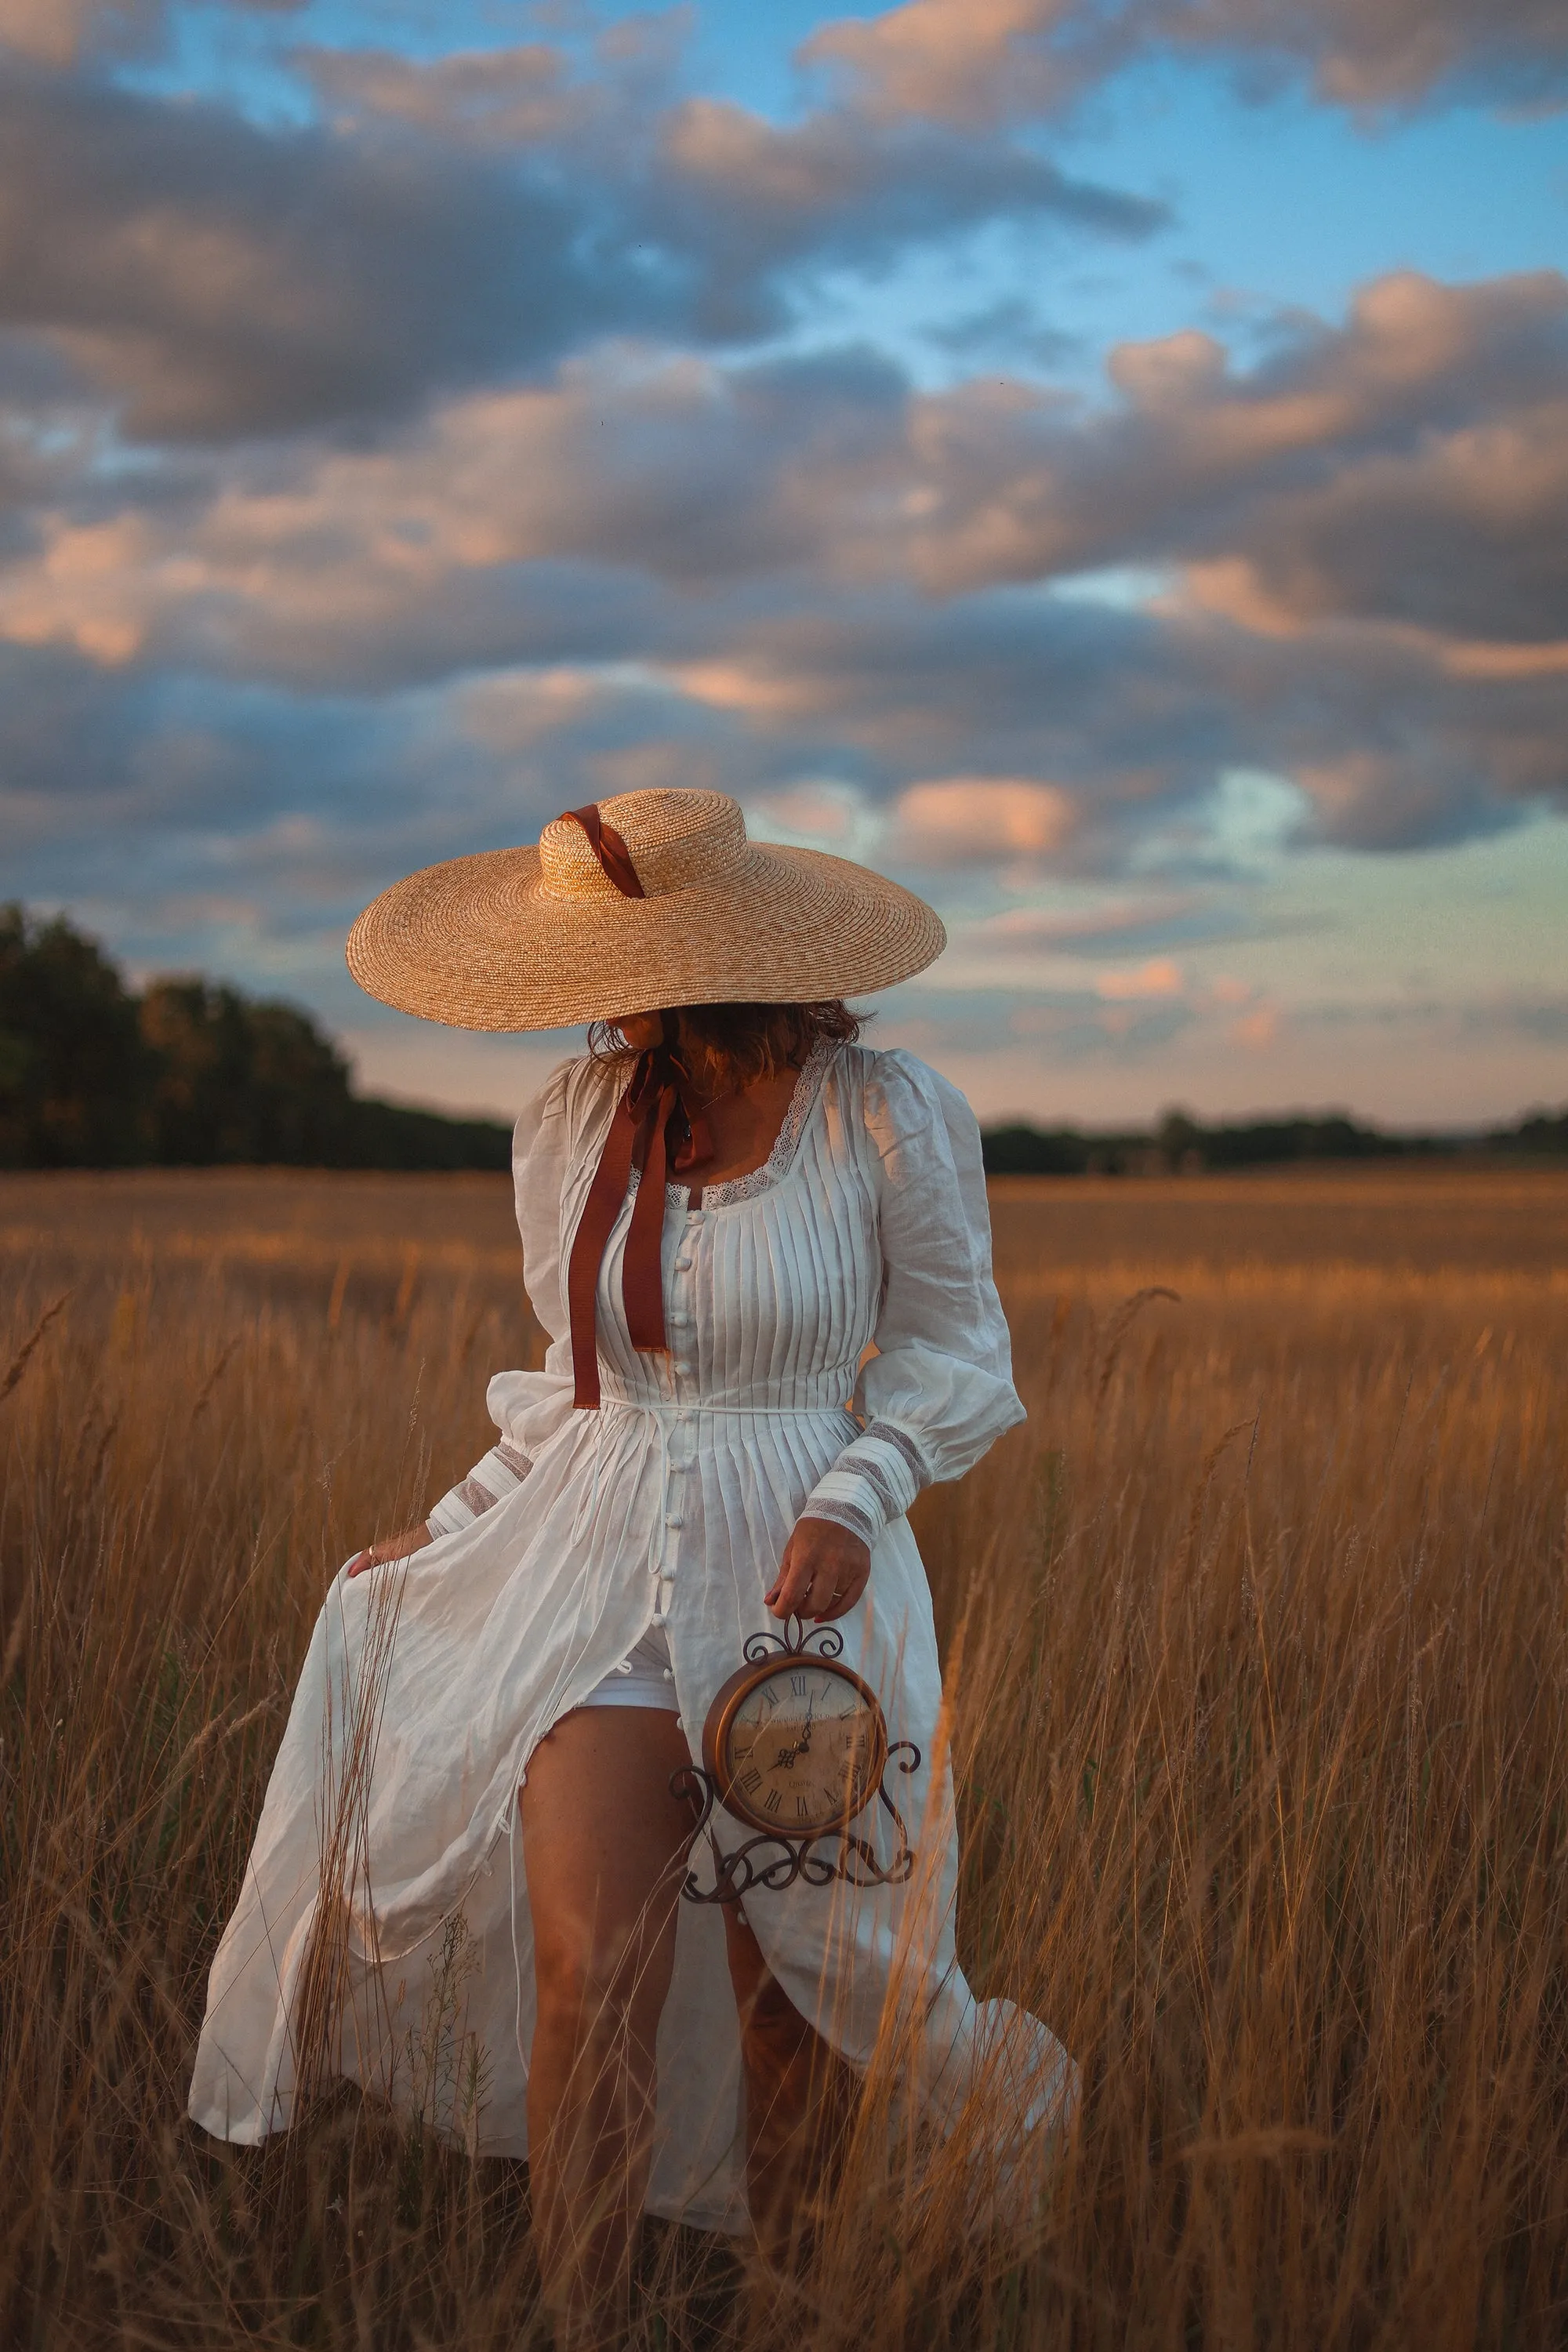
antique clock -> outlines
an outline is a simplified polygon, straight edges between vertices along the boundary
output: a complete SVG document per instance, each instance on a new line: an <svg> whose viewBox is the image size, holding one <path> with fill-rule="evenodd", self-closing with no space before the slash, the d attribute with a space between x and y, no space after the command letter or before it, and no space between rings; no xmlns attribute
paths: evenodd
<svg viewBox="0 0 1568 2352"><path fill-rule="evenodd" d="M914 1861L901 1817L884 1783L892 1759L905 1775L918 1768L921 1753L912 1741L889 1742L886 1719L874 1690L841 1660L842 1637L830 1626L806 1633L793 1617L784 1636L759 1632L744 1643L744 1663L716 1693L703 1727L701 1770L685 1766L672 1777L671 1789L700 1804L691 1845L708 1830L714 1854L716 1884L705 1891L689 1866L683 1892L689 1900L731 1902L757 1885L779 1890L799 1879L820 1885L839 1877L859 1885L907 1880ZM897 1851L884 1866L872 1843L850 1827L875 1798L897 1829ZM725 1855L710 1827L715 1804L755 1833L735 1852Z"/></svg>

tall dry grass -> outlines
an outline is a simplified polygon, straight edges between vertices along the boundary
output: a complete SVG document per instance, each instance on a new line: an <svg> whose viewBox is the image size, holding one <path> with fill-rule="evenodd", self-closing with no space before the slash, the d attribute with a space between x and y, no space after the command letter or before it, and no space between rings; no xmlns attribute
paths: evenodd
<svg viewBox="0 0 1568 2352"><path fill-rule="evenodd" d="M970 2229L960 2166L920 2205L863 2152L807 2278L757 2297L723 2248L650 2231L643 2333L648 2345L1495 2347L1555 2343L1568 2311L1568 1436L1563 1421L1568 1183L1429 1181L1007 1188L997 1202L999 1267L1032 1420L962 1486L923 1497L918 1518L950 1663L964 1835L963 1953L979 1990L1012 1993L1049 2019L1084 2065L1086 2110L1032 2244ZM184 2124L184 2093L212 1946L234 1895L298 1663L328 1574L353 1544L403 1522L482 1447L484 1371L537 1346L518 1291L501 1185L120 1178L0 1185L4 1497L0 1519L4 2081L0 2108L0 2340L19 2345L491 2347L542 2341L521 2168L467 2159L330 2090L289 2138L253 2152L217 2149Z"/></svg>

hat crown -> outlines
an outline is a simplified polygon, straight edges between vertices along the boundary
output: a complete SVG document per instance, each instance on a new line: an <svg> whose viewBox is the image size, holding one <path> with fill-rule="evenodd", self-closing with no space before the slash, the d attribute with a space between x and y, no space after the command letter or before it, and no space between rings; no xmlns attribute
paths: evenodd
<svg viewBox="0 0 1568 2352"><path fill-rule="evenodd" d="M688 888L718 887L743 863L749 844L740 803L721 793L694 787L631 790L598 803L602 822L622 836L647 899L655 899ZM570 816L562 816L545 826L540 839L541 887L548 898L568 901L614 901L631 906L604 869L582 825Z"/></svg>

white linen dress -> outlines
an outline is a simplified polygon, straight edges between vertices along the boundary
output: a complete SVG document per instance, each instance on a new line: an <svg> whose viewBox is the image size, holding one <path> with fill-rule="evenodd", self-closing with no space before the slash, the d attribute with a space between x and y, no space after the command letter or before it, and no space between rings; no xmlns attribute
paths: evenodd
<svg viewBox="0 0 1568 2352"><path fill-rule="evenodd" d="M795 1521L807 1512L851 1526L873 1549L867 1593L841 1621L845 1659L879 1691L893 1738L917 1742L922 1763L895 1791L918 1856L909 1885L751 1892L744 1913L787 1996L851 2063L867 2067L881 2034L902 2033L905 2107L941 2134L968 2100L984 2098L1004 2164L1059 2129L1077 2101L1077 2070L1046 2026L1005 2001L975 2002L954 1958L955 1835L930 1591L904 1512L925 1482L957 1477L1022 1416L994 1281L978 1129L957 1090L907 1053L828 1045L811 1054L769 1163L751 1176L708 1189L696 1210L671 1186L661 1245L668 1354L637 1353L627 1339L619 1281L631 1192L605 1249L597 1296L602 1407L575 1411L564 1284L571 1243L617 1097L618 1082L587 1059L558 1068L517 1124L513 1169L528 1294L550 1342L543 1370L500 1372L488 1390L501 1442L431 1515L437 1538L405 1565L335 1580L319 1619L268 1788L238 1905L215 1956L189 2108L208 2132L248 2144L289 2124L295 2098L294 2034L304 1961L321 1906L322 1829L371 1685L380 1726L360 1776L341 2069L489 2154L526 2155L525 2094L533 2016L531 1933L518 1853L518 1794L536 1743L663 1628L680 1717L695 1761L707 1707L755 1631L780 1629L763 1603ZM673 1986L658 2036L658 2129L647 2209L701 2226L745 2226L739 2036L718 1909L681 1904ZM856 1825L888 1860L897 1845L879 1805ZM727 1850L751 1833L716 1811Z"/></svg>

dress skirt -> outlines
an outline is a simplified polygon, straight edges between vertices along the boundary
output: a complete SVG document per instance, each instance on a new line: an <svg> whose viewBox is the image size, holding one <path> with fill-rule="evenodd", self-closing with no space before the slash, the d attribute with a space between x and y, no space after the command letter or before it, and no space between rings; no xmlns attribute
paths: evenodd
<svg viewBox="0 0 1568 2352"><path fill-rule="evenodd" d="M1049 2029L1006 2000L975 2001L954 1957L957 1839L930 1588L904 1511L924 1477L953 1475L1019 1417L991 1274L973 1124L959 1097L909 1056L843 1048L809 1063L764 1181L711 1192L696 1211L672 1192L664 1234L668 1354L639 1355L626 1338L617 1276L630 1200L605 1254L599 1299L602 1406L574 1412L562 1273L608 1110L601 1073L581 1062L558 1074L519 1125L516 1170L528 1290L552 1343L542 1371L499 1374L489 1395L502 1443L431 1518L444 1532L407 1561L334 1581L313 1632L234 1913L216 1954L189 2105L197 2123L228 2140L254 2144L294 2116L308 2009L329 2066L479 2153L523 2157L533 2011L532 1934L521 1858L518 1799L534 1747L657 1632L668 1641L679 1719L696 1763L708 1707L754 1633L781 1630L763 1603L792 1528L806 1510L858 1528L871 1543L871 1575L860 1604L837 1622L846 1661L878 1691L892 1740L915 1743L920 1766L891 1786L917 1858L908 1884L752 1890L743 1907L771 1969L798 2010L852 2066L887 2074L899 2115L935 2139L980 2113L999 2174L1022 2178L1073 2112L1078 2073ZM681 1903L673 1986L660 2023L650 2211L719 2230L745 2227L739 2036L718 1907ZM879 1804L854 1824L890 1863L897 1832ZM751 1833L720 1810L710 1827L726 1852Z"/></svg>

